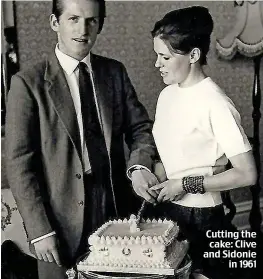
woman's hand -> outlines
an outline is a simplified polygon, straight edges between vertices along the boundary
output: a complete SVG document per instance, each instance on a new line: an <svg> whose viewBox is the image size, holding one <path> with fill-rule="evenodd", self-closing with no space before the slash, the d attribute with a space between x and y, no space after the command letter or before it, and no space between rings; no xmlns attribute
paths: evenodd
<svg viewBox="0 0 263 279"><path fill-rule="evenodd" d="M185 193L182 188L182 180L180 179L171 179L159 184L152 187L151 186L151 190L153 190L159 193L157 198L157 202L174 201L181 199L182 197Z"/></svg>

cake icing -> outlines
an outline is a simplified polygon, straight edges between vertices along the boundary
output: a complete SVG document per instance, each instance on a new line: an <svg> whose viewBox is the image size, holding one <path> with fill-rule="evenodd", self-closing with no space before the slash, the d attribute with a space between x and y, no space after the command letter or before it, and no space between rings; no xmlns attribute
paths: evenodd
<svg viewBox="0 0 263 279"><path fill-rule="evenodd" d="M142 220L134 230L134 217L129 219L120 220L113 220L109 221L103 225L89 237L90 251L89 255L79 263L79 265L100 266L132 268L171 268L175 259L174 255L177 248L177 243L176 238L179 231L177 224L172 221L164 219L152 220Z"/></svg>

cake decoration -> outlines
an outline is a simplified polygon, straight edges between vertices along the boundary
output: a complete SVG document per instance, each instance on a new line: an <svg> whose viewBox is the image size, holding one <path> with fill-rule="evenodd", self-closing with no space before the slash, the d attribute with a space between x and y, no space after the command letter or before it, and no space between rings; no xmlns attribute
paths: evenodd
<svg viewBox="0 0 263 279"><path fill-rule="evenodd" d="M136 233L134 232L140 231L139 224L139 219L137 218L136 217L133 213L130 217L129 221L128 221L130 224L130 232L132 233ZM125 222L126 220L127 219L122 220Z"/></svg>

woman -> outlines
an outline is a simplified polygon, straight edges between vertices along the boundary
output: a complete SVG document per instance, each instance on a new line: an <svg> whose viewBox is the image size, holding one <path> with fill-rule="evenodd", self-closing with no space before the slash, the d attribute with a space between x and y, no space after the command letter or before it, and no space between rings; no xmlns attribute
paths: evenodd
<svg viewBox="0 0 263 279"><path fill-rule="evenodd" d="M240 187L252 185L256 182L256 168L249 142L240 123L240 116L233 103L218 85L213 82L211 78L206 76L203 70L210 44L210 38L213 28L213 20L207 9L198 5L173 11L167 14L159 21L155 25L152 33L157 60L155 66L159 69L164 82L167 86L160 94L157 105L153 133L159 154L167 176L168 180L150 189L158 192L157 202L171 202L166 210L170 218L177 220L183 232L190 242L190 252L193 262L193 268L197 273L205 275L209 278L228 278L227 271L222 267L226 266L219 260L208 259L204 258L204 252L209 250L209 240L205 233L209 230L218 231L230 228L226 222L220 192ZM228 159L231 163L232 168L215 175L216 167L227 165Z"/></svg>

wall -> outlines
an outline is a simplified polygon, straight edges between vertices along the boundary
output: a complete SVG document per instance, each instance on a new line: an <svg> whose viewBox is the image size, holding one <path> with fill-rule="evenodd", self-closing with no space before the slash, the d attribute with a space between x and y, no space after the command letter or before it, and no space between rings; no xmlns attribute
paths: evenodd
<svg viewBox="0 0 263 279"><path fill-rule="evenodd" d="M140 99L145 105L152 119L154 117L156 101L159 93L163 86L161 79L158 72L154 67L155 57L152 46L152 40L150 35L150 31L153 27L154 23L167 12L173 9L191 5L195 5L199 4L208 7L214 19L215 25L212 39L211 50L209 54L206 70L218 84L224 88L228 95L235 103L241 115L244 128L248 135L252 137L252 101L253 65L253 61L244 58L231 61L223 61L218 59L215 52L215 38L223 37L233 26L235 22L235 9L232 1L228 1L224 2L220 1L202 2L196 1L192 2L188 1L162 1L158 2L142 1L135 2L131 1L111 1L107 3L107 19L106 17L104 28L95 45L94 52L121 60L126 66L130 76L137 91ZM18 34L20 65L22 69L38 61L44 57L54 45L56 36L49 26L48 20L51 9L51 2L30 1L22 2L15 2L16 10ZM250 191L247 189L232 190L232 194L235 201L250 200ZM261 158L263 162L263 128L260 132L261 144ZM263 68L261 64L261 87L263 90ZM263 173L261 179L261 185L263 185Z"/></svg>

